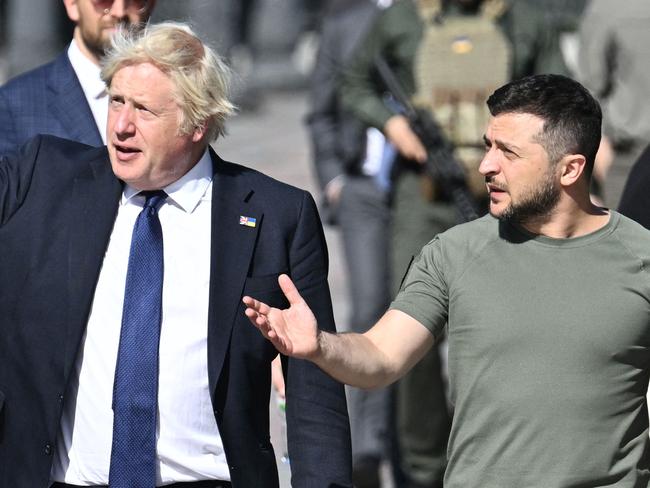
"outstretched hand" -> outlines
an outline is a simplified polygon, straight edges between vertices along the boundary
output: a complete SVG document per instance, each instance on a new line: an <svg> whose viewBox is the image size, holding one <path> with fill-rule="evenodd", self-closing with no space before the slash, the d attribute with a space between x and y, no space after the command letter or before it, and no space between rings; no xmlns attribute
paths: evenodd
<svg viewBox="0 0 650 488"><path fill-rule="evenodd" d="M282 310L271 307L266 304L248 296L243 297L243 302L246 306L245 314L254 326L258 328L265 338L271 341L280 353L290 356L307 359L313 359L318 353L319 343L318 345L319 334L317 320L291 280L286 274L279 275L278 282L289 303L289 308Z"/></svg>

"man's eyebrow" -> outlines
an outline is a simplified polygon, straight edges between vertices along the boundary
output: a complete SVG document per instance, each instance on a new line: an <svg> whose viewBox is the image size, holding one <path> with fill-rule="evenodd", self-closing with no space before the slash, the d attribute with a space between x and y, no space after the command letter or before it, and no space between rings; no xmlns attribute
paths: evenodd
<svg viewBox="0 0 650 488"><path fill-rule="evenodd" d="M494 141L494 143L498 148L507 150L516 153L520 152L520 148L514 144L503 141L498 139ZM492 141L489 140L486 135L483 135L483 140L486 145L492 147Z"/></svg>

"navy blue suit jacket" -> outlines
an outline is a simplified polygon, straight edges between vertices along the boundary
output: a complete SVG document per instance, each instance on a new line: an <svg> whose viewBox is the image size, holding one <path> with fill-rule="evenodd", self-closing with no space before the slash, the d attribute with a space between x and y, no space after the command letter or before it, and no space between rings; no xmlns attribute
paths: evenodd
<svg viewBox="0 0 650 488"><path fill-rule="evenodd" d="M66 50L53 61L12 79L0 88L0 155L5 155L18 150L27 140L39 134L49 134L95 146L103 145L102 139L78 79L71 65Z"/></svg>
<svg viewBox="0 0 650 488"><path fill-rule="evenodd" d="M0 158L0 488L46 488L64 402L75 400L63 397L82 340L102 262L114 222L123 185L112 172L105 147L96 148L43 135L29 142L16 157ZM278 480L274 454L269 437L270 362L278 353L246 319L241 298L245 293L279 307L287 306L276 279L280 273L289 273L316 316L322 329L335 330L327 279L328 260L323 232L312 197L306 192L279 182L250 169L223 161L212 152L213 167L212 226L208 328L208 373L215 418L220 430L234 488L277 488ZM286 375L288 440L293 487L351 486L351 457L348 419L343 387L308 361L283 358ZM256 218L256 227L239 225L241 215Z"/></svg>

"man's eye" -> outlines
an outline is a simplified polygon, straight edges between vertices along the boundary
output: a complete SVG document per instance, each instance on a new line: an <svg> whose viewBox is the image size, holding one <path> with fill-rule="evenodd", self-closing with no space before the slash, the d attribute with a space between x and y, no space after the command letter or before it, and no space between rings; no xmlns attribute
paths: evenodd
<svg viewBox="0 0 650 488"><path fill-rule="evenodd" d="M147 107L145 106L139 105L135 107L138 112L144 114L148 115L152 115L155 113Z"/></svg>

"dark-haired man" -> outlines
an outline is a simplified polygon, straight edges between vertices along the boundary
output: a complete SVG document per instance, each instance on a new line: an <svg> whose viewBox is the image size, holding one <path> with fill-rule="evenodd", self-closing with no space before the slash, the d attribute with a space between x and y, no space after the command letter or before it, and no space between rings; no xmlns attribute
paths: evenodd
<svg viewBox="0 0 650 488"><path fill-rule="evenodd" d="M648 384L650 335L650 232L616 212L594 206L589 199L590 176L601 133L601 111L597 102L579 83L558 75L541 75L517 80L498 89L488 100L491 116L485 136L486 152L480 167L490 193L490 215L440 234L425 246L408 273L399 294L381 320L368 333L337 335L320 331L314 318L287 276L279 279L291 307L281 312L251 298L245 298L248 317L281 352L311 360L341 382L372 388L392 382L406 372L432 345L448 321L450 384L455 410L449 445L449 461L445 477L445 488L486 487L564 488L581 486L644 487L650 482L648 424L645 396Z"/></svg>
<svg viewBox="0 0 650 488"><path fill-rule="evenodd" d="M138 25L147 21L157 0L63 0L67 15L75 25L73 37L68 49L51 62L13 79L0 89L0 156L17 150L25 141L38 134L49 134L97 146L106 144L106 123L108 111L108 96L100 76L100 59L110 44L111 38L118 26Z"/></svg>

